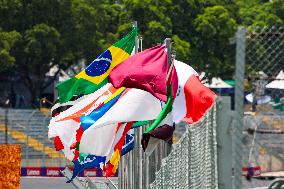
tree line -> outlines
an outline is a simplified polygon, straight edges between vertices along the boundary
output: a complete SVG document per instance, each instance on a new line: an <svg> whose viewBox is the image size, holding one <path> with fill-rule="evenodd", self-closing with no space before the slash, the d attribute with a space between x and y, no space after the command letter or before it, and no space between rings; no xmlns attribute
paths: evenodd
<svg viewBox="0 0 284 189"><path fill-rule="evenodd" d="M267 26L284 25L284 0L278 0L0 0L0 75L8 77L17 77L30 91L32 98L40 97L42 92L52 80L47 83L45 74L55 65L60 69L64 70L81 61L90 62L113 43L129 31L132 21L138 21L139 33L143 38L143 49L147 48L162 42L164 38L169 37L173 38L177 59L189 64L199 71L206 71L209 77L220 75L225 79L233 77L234 69L235 45L231 42L238 25L247 26Z"/></svg>

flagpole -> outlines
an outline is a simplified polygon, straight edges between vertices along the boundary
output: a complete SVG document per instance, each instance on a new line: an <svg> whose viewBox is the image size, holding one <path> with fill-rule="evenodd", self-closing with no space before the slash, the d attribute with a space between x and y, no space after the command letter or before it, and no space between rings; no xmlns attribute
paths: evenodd
<svg viewBox="0 0 284 189"><path fill-rule="evenodd" d="M149 156L146 155L146 154L142 152L144 155L144 183L145 189L149 189L149 183L150 185L149 181L150 177L149 179L149 168L150 170L149 165L150 167L149 162ZM142 48L143 47L142 42L142 35L140 38L140 46L141 50L140 51L141 53L143 49ZM149 126L149 124L145 125L143 127L143 134L145 131L147 126ZM142 144L142 140L140 140L141 146ZM151 170L153 170L152 168Z"/></svg>
<svg viewBox="0 0 284 189"><path fill-rule="evenodd" d="M165 41L166 46L167 50L167 63L169 67L171 64L171 38L166 38Z"/></svg>
<svg viewBox="0 0 284 189"><path fill-rule="evenodd" d="M140 189L143 189L143 154L141 141L143 132L143 128L142 126L138 128L138 145L137 144L138 148L138 187L136 188ZM138 53L139 44L139 40L140 40L137 35L136 37L135 44L135 54ZM135 21L134 24L135 27L137 27L137 21ZM142 47L140 47L141 49L142 51Z"/></svg>
<svg viewBox="0 0 284 189"><path fill-rule="evenodd" d="M130 163L131 167L129 175L130 175L129 181L129 188L135 188L140 186L140 181L142 184L142 180L140 180L141 176L140 174L140 170L142 170L142 168L140 164L141 159L140 158L140 136L142 131L140 126L136 132L134 132L134 135L136 135L135 140L136 138L135 144L136 148L137 149L132 151L132 158L128 158L132 160L128 163ZM138 36L136 36L135 41L135 49L134 53L137 54L139 49L139 40ZM137 29L138 25L137 21L134 21L133 25L134 25ZM135 182L136 176L137 173L138 175L139 180ZM143 188L138 188L141 189Z"/></svg>
<svg viewBox="0 0 284 189"><path fill-rule="evenodd" d="M167 83L169 78L171 74L170 74L173 68L174 63L173 65L172 55L171 38L166 38L165 41L166 46L167 50L167 63L169 68L166 78L166 85L167 87ZM162 154L162 159L165 158L168 154L168 147L167 149L168 144L166 142L162 141L162 152L161 156Z"/></svg>

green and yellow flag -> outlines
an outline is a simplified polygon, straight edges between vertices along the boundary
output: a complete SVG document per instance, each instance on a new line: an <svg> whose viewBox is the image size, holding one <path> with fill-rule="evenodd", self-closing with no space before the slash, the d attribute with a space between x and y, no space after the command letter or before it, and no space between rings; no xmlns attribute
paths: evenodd
<svg viewBox="0 0 284 189"><path fill-rule="evenodd" d="M62 82L57 85L58 92L59 102L62 103L69 101L74 95L80 95L89 94L95 91L108 82L108 78L109 74L114 67L119 64L130 56L133 49L135 45L135 38L137 35L137 28L133 27L132 31L128 33L125 37L115 43L111 46L105 51L96 59L83 70L74 77Z"/></svg>

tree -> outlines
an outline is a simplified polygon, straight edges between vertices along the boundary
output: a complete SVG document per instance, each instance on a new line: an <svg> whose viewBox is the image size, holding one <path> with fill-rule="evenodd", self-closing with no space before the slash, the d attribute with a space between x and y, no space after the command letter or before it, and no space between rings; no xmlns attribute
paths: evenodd
<svg viewBox="0 0 284 189"><path fill-rule="evenodd" d="M130 29L132 21L138 20L139 32L143 37L143 49L162 43L166 37L171 37L174 42L173 48L176 52L178 59L191 65L198 71L206 71L210 77L220 75L224 78L232 78L234 71L235 46L229 44L229 39L234 37L237 24L245 26L263 26L284 25L284 0L274 0L270 2L266 0L185 0L1 0L0 5L0 72L21 77L34 99L39 98L45 87L55 79L46 80L45 73L55 65L60 69L66 69L79 62L89 63L105 49L124 35Z"/></svg>
<svg viewBox="0 0 284 189"><path fill-rule="evenodd" d="M236 23L234 19L230 17L230 15L228 11L225 7L217 5L218 6L209 7L205 8L204 13L198 15L194 22L195 26L195 30L199 33L199 36L196 36L194 40L196 41L194 44L195 49L193 53L194 58L200 66L202 65L203 69L208 71L211 76L222 75L223 77L227 77L231 76L233 71L232 68L234 64L233 53L232 48L230 48L229 39L234 36L236 29Z"/></svg>
<svg viewBox="0 0 284 189"><path fill-rule="evenodd" d="M256 0L249 1L247 0L238 0L238 5L240 6L239 15L241 22L242 25L255 27L276 26L283 25L284 21L284 2L280 0L275 0L271 2L265 1L260 2Z"/></svg>
<svg viewBox="0 0 284 189"><path fill-rule="evenodd" d="M14 31L10 32L4 32L0 30L0 72L6 71L7 70L13 66L16 60L14 56L12 55L11 54L11 50L14 46L14 45L21 37L21 36L18 32Z"/></svg>
<svg viewBox="0 0 284 189"><path fill-rule="evenodd" d="M102 52L102 46L98 41L103 38L103 32L109 28L104 24L109 21L106 10L106 6L99 0L86 1L80 0L12 0L10 1L0 1L0 26L3 31L0 36L1 50L1 59L5 61L5 65L10 65L11 74L19 76L30 92L32 100L40 98L43 91L56 77L56 76L47 81L45 75L52 66L57 65L59 69L66 69L71 65L82 61L89 62ZM11 37L3 37L3 32ZM4 41L2 38L13 39ZM91 3L98 3L96 6Z"/></svg>
<svg viewBox="0 0 284 189"><path fill-rule="evenodd" d="M15 51L15 56L17 59L17 65L14 67L18 70L22 70L17 73L22 77L24 83L30 91L32 99L35 99L41 96L42 91L46 88L46 83L44 83L45 77L46 72L52 67L52 63L55 59L58 47L60 43L60 35L58 31L54 28L45 24L39 24L34 26L30 29L26 30L23 36L22 40L17 43L18 48Z"/></svg>

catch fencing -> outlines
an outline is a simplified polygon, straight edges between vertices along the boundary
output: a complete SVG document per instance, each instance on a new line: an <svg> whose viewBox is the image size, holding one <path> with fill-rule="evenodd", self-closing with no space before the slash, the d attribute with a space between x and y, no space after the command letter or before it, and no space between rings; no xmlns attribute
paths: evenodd
<svg viewBox="0 0 284 189"><path fill-rule="evenodd" d="M274 179L284 176L284 80L284 75L281 71L284 71L284 27L252 27L250 28L239 28L236 37L236 42L237 46L236 53L236 73L235 77L236 81L235 100L236 121L233 136L234 162L234 175L233 188L238 189L266 188L272 183Z"/></svg>
<svg viewBox="0 0 284 189"><path fill-rule="evenodd" d="M218 188L217 171L217 154L216 131L216 104L207 113L201 121L194 125L181 124L176 127L175 137L176 143L172 145L172 149L165 143L161 141L159 145L149 157L144 154L139 157L139 146L127 156L123 157L120 165L119 186L120 189L127 189L131 188L144 189L171 189L175 188L182 189L202 189L200 188L213 189ZM137 161L134 167L129 158L133 158L133 161ZM135 141L139 144L139 140Z"/></svg>
<svg viewBox="0 0 284 189"><path fill-rule="evenodd" d="M176 188L185 189L195 189L202 188L213 189L217 188L217 157L216 134L216 107L214 106L206 115L204 119L200 122L194 125L187 125L186 131L182 137L177 144L173 145L173 148L169 155L164 159L162 160L162 164L160 170L156 174L156 179L150 186L151 189L161 189L159 188L168 189Z"/></svg>

